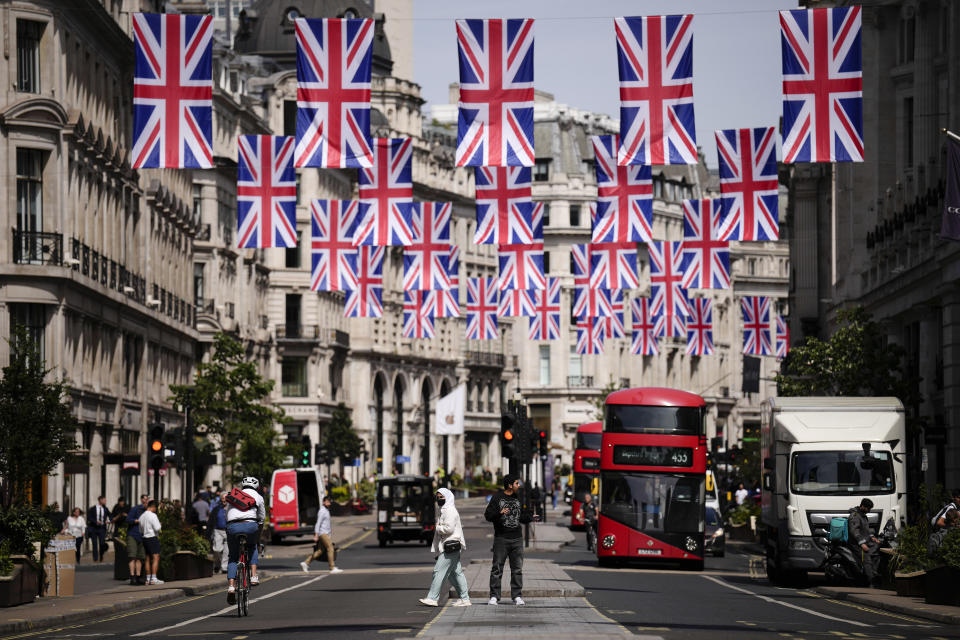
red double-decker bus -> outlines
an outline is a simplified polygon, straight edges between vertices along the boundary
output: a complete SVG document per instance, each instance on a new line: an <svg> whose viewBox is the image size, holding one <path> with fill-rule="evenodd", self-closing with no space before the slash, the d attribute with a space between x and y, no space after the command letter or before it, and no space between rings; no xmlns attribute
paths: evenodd
<svg viewBox="0 0 960 640"><path fill-rule="evenodd" d="M596 491L593 487L595 480L599 479L600 467L600 450L602 434L602 423L598 421L580 425L577 430L573 469L574 483L571 501L571 528L582 528L584 524L581 509L585 493Z"/></svg>
<svg viewBox="0 0 960 640"><path fill-rule="evenodd" d="M660 388L633 388L610 393L606 400L600 460L600 495L597 554L601 564L609 564L618 559L672 560L702 570L704 553L706 452L705 403L700 396L679 390Z"/></svg>

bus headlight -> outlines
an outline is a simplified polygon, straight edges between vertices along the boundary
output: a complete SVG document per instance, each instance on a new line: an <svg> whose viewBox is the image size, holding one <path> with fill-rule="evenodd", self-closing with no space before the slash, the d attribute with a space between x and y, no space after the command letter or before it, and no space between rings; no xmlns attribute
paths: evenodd
<svg viewBox="0 0 960 640"><path fill-rule="evenodd" d="M692 552L697 549L697 542L693 538L688 536L685 540L685 546L688 551Z"/></svg>
<svg viewBox="0 0 960 640"><path fill-rule="evenodd" d="M603 537L601 545L606 549L612 548L615 544L616 540L614 534L609 534Z"/></svg>

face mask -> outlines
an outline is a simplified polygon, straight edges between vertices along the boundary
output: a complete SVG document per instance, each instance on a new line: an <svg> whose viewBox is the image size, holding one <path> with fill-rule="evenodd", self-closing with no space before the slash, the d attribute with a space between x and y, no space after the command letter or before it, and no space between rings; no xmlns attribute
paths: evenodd
<svg viewBox="0 0 960 640"><path fill-rule="evenodd" d="M442 507L445 503L445 499L443 498L437 498L436 501L438 505Z"/></svg>

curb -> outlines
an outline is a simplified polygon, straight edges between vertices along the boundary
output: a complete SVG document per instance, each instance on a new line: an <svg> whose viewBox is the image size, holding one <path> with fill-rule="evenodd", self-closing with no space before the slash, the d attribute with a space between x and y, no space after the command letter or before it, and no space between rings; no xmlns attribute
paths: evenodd
<svg viewBox="0 0 960 640"><path fill-rule="evenodd" d="M0 624L0 635L28 631L33 631L70 623L78 622L115 613L137 609L148 605L191 596L203 595L223 589L223 583L219 583L210 585L173 587L174 591L128 600L113 604L96 606L87 610L49 616L31 621L27 620ZM266 575L265 571L260 575Z"/></svg>
<svg viewBox="0 0 960 640"><path fill-rule="evenodd" d="M847 600L852 602L898 613L927 619L946 624L960 625L960 613L956 614L942 613L921 608L915 605L904 605L893 602L889 602L863 594L852 594L844 592L836 592L827 587L816 587L812 590L817 593L841 600Z"/></svg>

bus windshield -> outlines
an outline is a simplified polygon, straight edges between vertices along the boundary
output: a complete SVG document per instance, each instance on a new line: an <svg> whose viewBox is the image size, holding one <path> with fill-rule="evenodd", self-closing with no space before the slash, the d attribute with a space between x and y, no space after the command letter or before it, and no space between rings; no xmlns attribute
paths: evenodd
<svg viewBox="0 0 960 640"><path fill-rule="evenodd" d="M676 407L621 405L607 405L605 430L609 432L662 434L695 436L703 434L702 407Z"/></svg>
<svg viewBox="0 0 960 640"><path fill-rule="evenodd" d="M894 473L889 452L876 451L865 457L862 451L811 451L797 452L793 454L791 468L791 488L794 494L820 495L838 495L889 494L895 491Z"/></svg>
<svg viewBox="0 0 960 640"><path fill-rule="evenodd" d="M601 447L602 437L602 433L594 433L578 432L576 439L576 449L589 449L599 451Z"/></svg>
<svg viewBox="0 0 960 640"><path fill-rule="evenodd" d="M603 471L601 486L601 511L602 515L636 530L649 532L694 533L703 532L704 477L661 474L627 473L610 471Z"/></svg>

